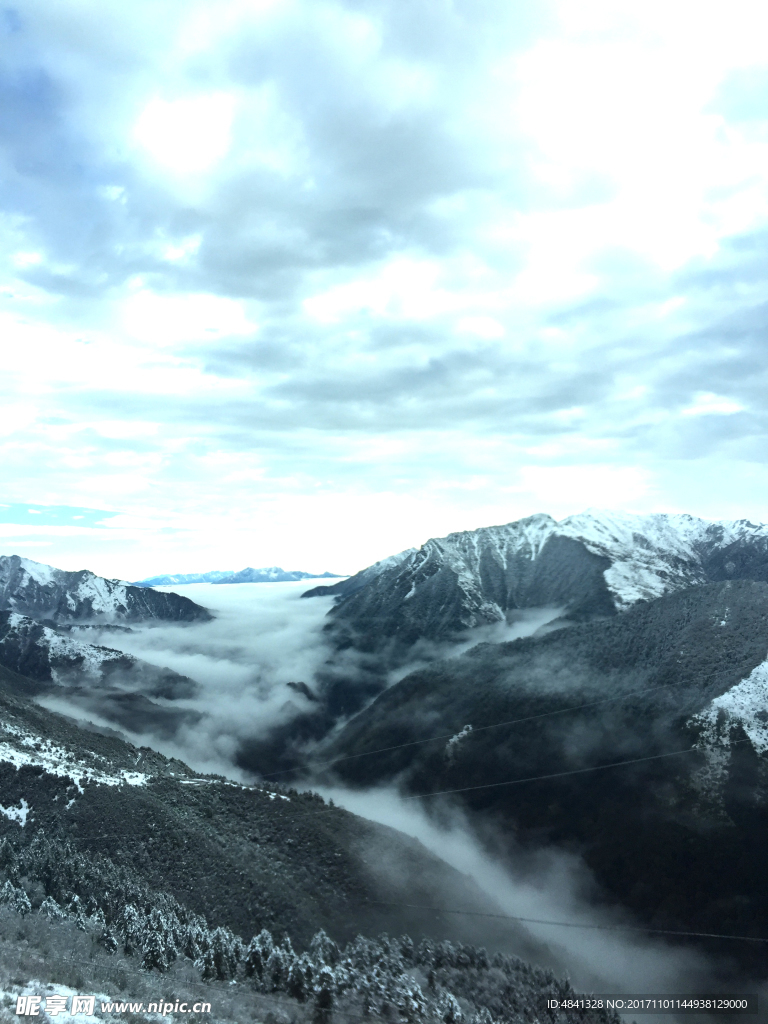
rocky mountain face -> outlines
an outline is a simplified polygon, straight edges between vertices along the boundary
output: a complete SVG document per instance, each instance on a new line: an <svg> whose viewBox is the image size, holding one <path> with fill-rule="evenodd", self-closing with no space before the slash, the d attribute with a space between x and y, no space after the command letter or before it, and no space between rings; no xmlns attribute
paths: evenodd
<svg viewBox="0 0 768 1024"><path fill-rule="evenodd" d="M343 757L332 770L349 785L397 783L409 793L447 793L515 843L563 847L582 856L607 894L656 928L764 936L768 910L768 884L764 871L768 833L768 582L734 580L690 586L651 600L638 600L621 614L504 644L481 644L460 657L435 662L387 689L316 754L319 761ZM722 550L714 546L698 547L699 555L677 565L674 583L697 572L760 572L761 537L751 528ZM743 943L737 950L725 943L721 952L748 960L759 946ZM673 585L658 575L645 581L648 588Z"/></svg>
<svg viewBox="0 0 768 1024"><path fill-rule="evenodd" d="M199 719L199 714L187 708L174 707L166 702L193 697L199 687L193 680L170 669L152 665L121 651L90 643L79 638L91 632L85 627L69 624L52 627L14 612L0 612L0 665L16 674L23 693L41 698L46 695L65 699L70 707L141 734L151 733L169 738L181 727L194 725Z"/></svg>
<svg viewBox="0 0 768 1024"><path fill-rule="evenodd" d="M255 568L248 567L238 572L232 571L214 571L197 574L165 575L151 577L134 583L136 587L172 586L206 582L216 584L264 582L286 582L313 579L337 578L334 573L312 574L301 571L286 571L279 567Z"/></svg>
<svg viewBox="0 0 768 1024"><path fill-rule="evenodd" d="M0 665L17 674L24 693L65 699L75 712L93 715L135 732L171 737L180 727L193 725L199 718L198 712L174 706L166 702L193 696L198 687L191 679L166 668L154 666L110 647L89 642L95 634L132 630L126 623L154 622L199 623L211 620L210 612L184 597L142 589L117 580L105 579L87 571L69 572L16 556L0 557Z"/></svg>
<svg viewBox="0 0 768 1024"><path fill-rule="evenodd" d="M200 622L212 618L205 609L183 596L156 592L116 580L105 579L87 571L69 572L14 555L0 557L0 609L12 611L40 620L58 623L75 622L108 623L154 620L181 622Z"/></svg>
<svg viewBox="0 0 768 1024"><path fill-rule="evenodd" d="M650 600L682 588L729 579L768 580L768 527L743 521L711 523L685 515L635 516L621 513L589 512L557 522L547 515L537 515L507 525L454 534L428 541L419 549L401 553L333 586L316 588L305 595L334 594L340 599L330 614L329 628L339 644L372 652L387 648L404 651L420 640L440 641L454 639L475 626L506 622L520 609L549 607L559 609L571 622L614 615L641 600Z"/></svg>

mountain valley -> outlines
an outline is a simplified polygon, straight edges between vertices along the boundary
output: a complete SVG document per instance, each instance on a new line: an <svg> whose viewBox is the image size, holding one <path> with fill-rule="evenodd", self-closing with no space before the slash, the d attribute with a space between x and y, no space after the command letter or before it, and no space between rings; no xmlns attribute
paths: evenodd
<svg viewBox="0 0 768 1024"><path fill-rule="evenodd" d="M499 645L482 644L455 658L437 661L394 684L314 754L348 784L368 787L395 783L405 794L451 793L507 837L508 847L552 845L578 853L609 897L630 908L651 927L759 936L764 933L768 904L764 867L768 838L768 583L738 581L686 589L636 606L621 615Z"/></svg>
<svg viewBox="0 0 768 1024"><path fill-rule="evenodd" d="M574 946L512 921L481 878L467 878L414 839L376 823L378 794L414 801L435 824L456 819L511 873L545 853L582 865L595 914L621 913L635 928L696 935L667 936L672 957L693 957L679 977L763 978L768 919L765 859L768 848L768 528L745 522L710 523L687 516L644 516L590 512L557 523L546 515L439 539L382 560L347 579L306 590L301 580L188 581L188 596L79 573L68 573L15 556L0 558L0 724L2 728L0 830L14 849L5 859L33 857L25 888L33 906L49 896L40 856L22 852L42 834L64 861L83 856L82 877L102 880L66 890L90 901L113 869L137 892L154 893L182 930L198 919L248 943L263 928L306 949L319 927L341 943L382 930L487 947L561 973L578 962ZM369 797L368 821L322 801L313 791L325 788ZM104 920L123 930L124 902L100 906ZM10 872L5 902L12 910L20 877ZM469 1016L481 1009L455 981ZM234 954L230 977L241 977L245 954Z"/></svg>

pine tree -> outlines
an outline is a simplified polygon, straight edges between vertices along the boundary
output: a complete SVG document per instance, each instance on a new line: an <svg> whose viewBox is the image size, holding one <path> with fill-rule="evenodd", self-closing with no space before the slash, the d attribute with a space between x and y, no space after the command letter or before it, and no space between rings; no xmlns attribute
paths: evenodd
<svg viewBox="0 0 768 1024"><path fill-rule="evenodd" d="M54 899L49 896L41 903L38 913L53 920L63 920L67 916L65 912Z"/></svg>
<svg viewBox="0 0 768 1024"><path fill-rule="evenodd" d="M115 953L119 947L119 944L113 932L110 928L106 928L99 937L98 941L106 950L110 954Z"/></svg>
<svg viewBox="0 0 768 1024"><path fill-rule="evenodd" d="M210 944L203 954L202 961L203 976L207 979L228 980L235 977L239 960L240 948L233 934L228 928L218 927L210 935Z"/></svg>
<svg viewBox="0 0 768 1024"><path fill-rule="evenodd" d="M314 983L315 1009L313 1020L314 1024L330 1024L335 991L334 975L330 966L323 964L318 972Z"/></svg>
<svg viewBox="0 0 768 1024"><path fill-rule="evenodd" d="M196 962L202 955L204 948L207 943L206 934L208 929L195 920L184 927L179 946L183 955Z"/></svg>
<svg viewBox="0 0 768 1024"><path fill-rule="evenodd" d="M464 1017L459 1004L455 997L450 992L444 991L439 998L437 1006L438 1019L446 1024L462 1024Z"/></svg>
<svg viewBox="0 0 768 1024"><path fill-rule="evenodd" d="M20 914L25 915L31 911L31 904L26 893L22 888L14 886L10 881L6 881L0 891L0 904L5 904L15 911Z"/></svg>
<svg viewBox="0 0 768 1024"><path fill-rule="evenodd" d="M286 986L287 994L301 1002L305 1002L311 990L312 981L311 962L305 955L294 959L289 965Z"/></svg>
<svg viewBox="0 0 768 1024"><path fill-rule="evenodd" d="M157 930L150 930L145 934L142 952L141 964L144 969L164 972L168 970L173 959L169 950L165 945L163 933Z"/></svg>
<svg viewBox="0 0 768 1024"><path fill-rule="evenodd" d="M142 918L136 906L131 903L127 903L123 908L121 916L120 914L119 926L124 938L124 953L129 954L135 950L140 948L142 929Z"/></svg>
<svg viewBox="0 0 768 1024"><path fill-rule="evenodd" d="M412 938L408 935L402 935L398 941L399 953L404 963L410 966L415 963L416 952Z"/></svg>
<svg viewBox="0 0 768 1024"><path fill-rule="evenodd" d="M416 1024L426 1019L428 1004L419 984L410 978L401 980L397 988L396 1005L400 1015L408 1021Z"/></svg>
<svg viewBox="0 0 768 1024"><path fill-rule="evenodd" d="M315 934L310 944L309 951L310 955L315 962L323 963L334 967L339 961L340 957L340 953L338 945L331 939L323 929L322 929Z"/></svg>
<svg viewBox="0 0 768 1024"><path fill-rule="evenodd" d="M274 946L272 934L264 928L258 935L253 937L245 951L244 960L245 973L255 979L257 986L263 990L266 965Z"/></svg>
<svg viewBox="0 0 768 1024"><path fill-rule="evenodd" d="M263 978L263 991L268 992L276 992L284 989L287 983L289 964L289 959L283 947L275 946L270 953L265 966Z"/></svg>

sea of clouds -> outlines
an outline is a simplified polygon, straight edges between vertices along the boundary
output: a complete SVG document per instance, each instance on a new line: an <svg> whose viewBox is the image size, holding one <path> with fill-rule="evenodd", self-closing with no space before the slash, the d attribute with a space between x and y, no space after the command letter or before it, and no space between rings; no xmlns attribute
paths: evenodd
<svg viewBox="0 0 768 1024"><path fill-rule="evenodd" d="M122 730L134 743L150 745L169 756L178 756L199 771L216 772L245 783L255 780L235 764L242 742L267 734L313 708L312 700L288 684L302 682L313 692L317 673L338 657L323 629L334 600L328 596L302 600L307 582L227 585L197 584L175 589L212 611L214 617L209 623L144 625L128 633L102 632L89 639L190 677L198 684L194 697L158 703L198 713L197 724L181 724L173 737ZM621 907L602 905L594 883L579 856L548 848L533 852L517 850L488 823L470 820L452 797L428 809L390 787L356 791L313 784L313 788L355 813L415 836L431 851L471 878L497 902L501 914L544 921L564 921L588 927L566 927L528 922L523 925L531 944L517 949L512 939L509 951L539 961L569 975L581 991L679 991L700 989L719 969L702 954L671 947L663 940L630 930L635 923ZM524 613L511 623L480 628L453 645L435 646L409 665L389 674L390 684L435 656L456 656L477 642L501 642L533 633L558 616L557 608ZM82 717L83 713L62 699L46 697L43 702L49 707ZM86 716L97 725L115 726L91 713ZM354 671L354 656L349 656L347 670ZM390 863L382 871L398 869Z"/></svg>

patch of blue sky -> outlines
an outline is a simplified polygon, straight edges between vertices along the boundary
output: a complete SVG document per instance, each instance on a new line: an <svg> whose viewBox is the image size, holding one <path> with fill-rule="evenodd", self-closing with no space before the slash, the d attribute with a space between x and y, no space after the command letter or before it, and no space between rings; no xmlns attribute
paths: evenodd
<svg viewBox="0 0 768 1024"><path fill-rule="evenodd" d="M8 504L0 503L0 524L36 525L97 527L105 525L104 521L120 514L118 512L66 505Z"/></svg>

